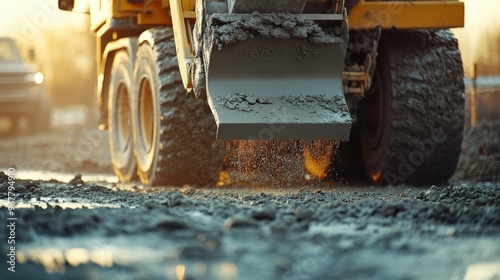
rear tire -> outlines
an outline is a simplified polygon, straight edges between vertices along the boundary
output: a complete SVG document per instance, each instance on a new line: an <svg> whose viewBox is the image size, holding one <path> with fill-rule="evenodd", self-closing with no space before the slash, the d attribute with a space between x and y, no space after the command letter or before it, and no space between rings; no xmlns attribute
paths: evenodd
<svg viewBox="0 0 500 280"><path fill-rule="evenodd" d="M136 89L136 102L133 115L134 138L136 143L134 147L137 163L139 179L145 184L164 185L181 185L186 184L205 185L210 184L214 186L218 179L221 163L217 159L215 148L216 125L207 103L200 101L192 95L188 95L184 89L179 71L172 28L166 27L152 29L147 31L154 42L153 46L146 42L139 46L137 56L135 73Z"/></svg>
<svg viewBox="0 0 500 280"><path fill-rule="evenodd" d="M133 152L133 144L131 114L132 94L133 90L131 76L132 63L129 56L126 51L119 51L115 55L111 71L111 77L109 93L108 110L108 119L109 141L110 152L113 166L115 173L121 182L128 182L133 180L136 176L136 164Z"/></svg>
<svg viewBox="0 0 500 280"><path fill-rule="evenodd" d="M382 35L373 85L360 104L359 117L361 127L360 134L361 149L366 173L373 182L393 184L405 183L412 184L438 184L446 182L452 175L456 167L460 154L464 123L464 87L462 63L456 39L449 30L424 31L389 31Z"/></svg>

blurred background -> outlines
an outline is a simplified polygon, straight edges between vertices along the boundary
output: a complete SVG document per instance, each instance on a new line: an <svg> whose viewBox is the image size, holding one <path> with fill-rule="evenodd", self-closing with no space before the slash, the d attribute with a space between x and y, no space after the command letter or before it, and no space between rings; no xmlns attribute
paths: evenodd
<svg viewBox="0 0 500 280"><path fill-rule="evenodd" d="M93 35L89 30L89 16L85 14L63 12L58 10L57 0L18 0L14 1L0 0L0 36L8 36L14 38L24 60L30 63L38 65L40 71L44 76L44 90L51 97L53 109L53 124L57 125L67 123L96 125L96 99L95 95L96 83L95 40ZM34 60L29 57L30 49L35 51Z"/></svg>
<svg viewBox="0 0 500 280"><path fill-rule="evenodd" d="M28 59L29 50L34 48L36 56L32 63L38 64L45 77L45 88L52 98L55 108L69 108L76 112L76 116L85 120L78 120L95 125L96 121L96 105L95 90L96 86L95 45L94 37L89 30L89 17L85 14L71 13L59 11L57 7L57 0L0 0L1 5L0 14L0 36L9 36L14 37L24 58ZM497 14L500 10L500 0L465 0L466 8L466 28L453 30L459 40L466 76L471 77L473 64L477 62L477 76L500 76L500 18ZM478 96L478 107L483 103L500 105L498 90L489 86L480 86ZM65 119L64 115L57 117L61 121ZM495 99L493 103L489 98ZM467 82L470 88L471 82Z"/></svg>

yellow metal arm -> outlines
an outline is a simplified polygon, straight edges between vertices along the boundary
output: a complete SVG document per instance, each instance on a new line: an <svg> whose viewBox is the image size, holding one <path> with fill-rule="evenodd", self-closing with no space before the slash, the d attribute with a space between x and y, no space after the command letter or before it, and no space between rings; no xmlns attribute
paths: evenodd
<svg viewBox="0 0 500 280"><path fill-rule="evenodd" d="M188 91L192 86L190 78L188 74L189 64L192 63L192 48L188 37L187 32L190 32L190 29L186 29L186 24L184 16L184 8L183 3L179 0L170 0L170 9L173 29L174 33L177 57L179 64L179 68L184 86ZM185 1L187 4L193 1Z"/></svg>
<svg viewBox="0 0 500 280"><path fill-rule="evenodd" d="M443 1L373 1L358 0L360 1L352 10L349 15L349 25L352 30L371 29L380 26L385 29L389 29L394 27L400 29L412 29L429 28L433 29L463 27L464 25L464 3L457 0Z"/></svg>

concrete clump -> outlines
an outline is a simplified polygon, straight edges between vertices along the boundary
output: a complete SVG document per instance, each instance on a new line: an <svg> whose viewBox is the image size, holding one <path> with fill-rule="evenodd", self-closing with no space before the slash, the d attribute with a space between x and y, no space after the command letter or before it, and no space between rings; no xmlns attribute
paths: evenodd
<svg viewBox="0 0 500 280"><path fill-rule="evenodd" d="M218 103L228 109L241 111L250 112L254 111L253 105L262 105L273 104L268 98L257 97L253 95L248 95L244 93L235 93L222 97L218 97L217 100Z"/></svg>
<svg viewBox="0 0 500 280"><path fill-rule="evenodd" d="M231 14L212 14L208 20L206 28L209 40L220 49L227 44L232 44L250 39L256 37L279 39L307 39L316 44L334 44L344 42L348 37L348 32L346 28L336 27L322 28L313 21L304 19L298 15L288 14L262 14L255 12L254 13L245 15Z"/></svg>

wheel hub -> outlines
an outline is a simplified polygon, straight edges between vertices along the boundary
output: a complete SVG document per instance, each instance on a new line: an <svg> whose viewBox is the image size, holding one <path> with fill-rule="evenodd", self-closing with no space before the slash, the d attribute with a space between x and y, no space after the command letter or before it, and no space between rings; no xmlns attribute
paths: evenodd
<svg viewBox="0 0 500 280"><path fill-rule="evenodd" d="M140 90L139 95L139 114L140 134L140 138L144 149L149 153L151 150L153 142L154 122L154 113L152 92L150 84L147 78L143 78L141 82Z"/></svg>
<svg viewBox="0 0 500 280"><path fill-rule="evenodd" d="M131 119L129 99L128 96L129 94L125 85L125 84L121 83L118 86L117 106L118 105L117 111L117 115L118 119L116 123L117 125L117 136L116 138L119 150L123 152L128 148L130 144L131 134Z"/></svg>

